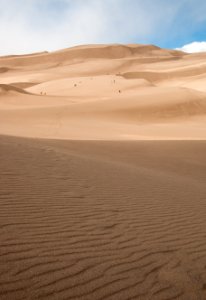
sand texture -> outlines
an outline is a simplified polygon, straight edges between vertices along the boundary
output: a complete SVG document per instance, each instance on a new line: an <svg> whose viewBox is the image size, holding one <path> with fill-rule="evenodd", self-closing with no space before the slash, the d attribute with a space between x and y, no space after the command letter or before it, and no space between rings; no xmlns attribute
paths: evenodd
<svg viewBox="0 0 206 300"><path fill-rule="evenodd" d="M206 138L206 62L206 54L189 55L181 52L161 49L155 46L133 45L91 45L71 48L56 52L19 56L0 57L0 134L28 137L35 137L61 139L84 140L179 140L201 140Z"/></svg>
<svg viewBox="0 0 206 300"><path fill-rule="evenodd" d="M206 300L206 294L206 54L187 54L177 51L161 49L155 46L135 45L87 45L50 53L46 52L28 55L0 57L0 300L167 300Z"/></svg>
<svg viewBox="0 0 206 300"><path fill-rule="evenodd" d="M0 203L0 238L1 242L0 253L0 300L45 299L82 299L87 300L96 299L180 299L189 300L206 299L206 207L205 203L206 187L206 141L134 141L128 142L31 140L19 138L0 137L1 180Z"/></svg>

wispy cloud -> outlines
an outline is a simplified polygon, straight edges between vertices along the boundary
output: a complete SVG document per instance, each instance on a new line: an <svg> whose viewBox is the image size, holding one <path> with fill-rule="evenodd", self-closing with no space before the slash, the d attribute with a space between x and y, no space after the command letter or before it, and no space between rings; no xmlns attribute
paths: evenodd
<svg viewBox="0 0 206 300"><path fill-rule="evenodd" d="M0 54L5 54L22 53L47 50L54 50L80 44L99 43L154 43L163 46L171 46L177 41L182 44L186 42L185 37L193 35L205 24L206 20L205 9L206 11L206 2L203 0L135 0L0 0Z"/></svg>

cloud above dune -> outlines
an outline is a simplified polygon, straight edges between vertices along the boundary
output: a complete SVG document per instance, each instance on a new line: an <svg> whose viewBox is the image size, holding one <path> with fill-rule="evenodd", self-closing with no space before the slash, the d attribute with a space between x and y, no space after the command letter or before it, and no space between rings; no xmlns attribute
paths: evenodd
<svg viewBox="0 0 206 300"><path fill-rule="evenodd" d="M187 53L195 53L206 52L206 42L194 42L189 44L182 46L184 47L178 48L176 49L179 50L183 51Z"/></svg>
<svg viewBox="0 0 206 300"><path fill-rule="evenodd" d="M206 2L202 0L144 0L50 0L0 0L0 55L50 50L48 51L64 48L74 45L96 43L143 43L156 44L162 47L175 47L186 42L187 36L195 35L196 31L202 30L206 22L206 17L204 13L206 9Z"/></svg>

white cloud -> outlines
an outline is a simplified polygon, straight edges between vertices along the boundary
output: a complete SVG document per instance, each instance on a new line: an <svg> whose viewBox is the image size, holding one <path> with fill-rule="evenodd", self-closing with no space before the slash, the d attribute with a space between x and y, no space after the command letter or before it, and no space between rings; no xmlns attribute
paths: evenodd
<svg viewBox="0 0 206 300"><path fill-rule="evenodd" d="M192 42L192 43L182 46L184 47L178 48L176 49L179 50L183 51L187 53L193 53L206 52L206 42Z"/></svg>

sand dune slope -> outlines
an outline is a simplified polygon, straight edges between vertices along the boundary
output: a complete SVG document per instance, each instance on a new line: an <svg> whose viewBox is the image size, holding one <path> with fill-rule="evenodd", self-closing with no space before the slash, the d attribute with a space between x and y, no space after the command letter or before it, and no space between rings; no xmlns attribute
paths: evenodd
<svg viewBox="0 0 206 300"><path fill-rule="evenodd" d="M4 97L0 97L0 114L1 122L0 133L3 134L32 137L53 138L84 140L98 139L102 140L155 139L205 139L206 106L205 93L183 88L175 87L169 88L167 87L161 88L142 86L141 88L127 85L127 91L125 86L125 90L120 92L106 83L101 86L100 82L96 89L88 90L83 86L79 96L74 92L70 97L64 96L40 96L30 95L21 97L14 95ZM98 99L98 90L101 90L101 97ZM89 83L84 86L88 87Z"/></svg>
<svg viewBox="0 0 206 300"><path fill-rule="evenodd" d="M205 142L111 142L84 142L36 140L0 137L0 148L1 185L0 194L0 300L45 299L82 299L86 300L115 299L125 300L130 299L154 300L167 299L194 300L206 298L206 251L205 196L206 162L205 158L206 146Z"/></svg>
<svg viewBox="0 0 206 300"><path fill-rule="evenodd" d="M42 53L20 56L0 57L0 115L1 121L0 134L34 137L89 140L94 139L108 140L171 139L206 139L206 98L205 77L206 71L205 54L195 55L188 55L182 52L162 49L151 45L89 45L71 48L50 53Z"/></svg>

